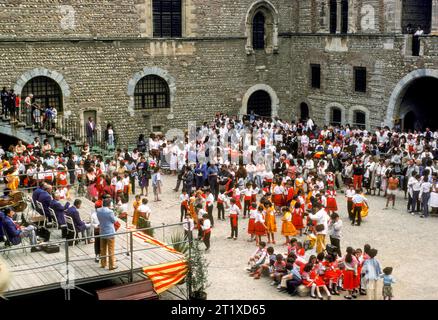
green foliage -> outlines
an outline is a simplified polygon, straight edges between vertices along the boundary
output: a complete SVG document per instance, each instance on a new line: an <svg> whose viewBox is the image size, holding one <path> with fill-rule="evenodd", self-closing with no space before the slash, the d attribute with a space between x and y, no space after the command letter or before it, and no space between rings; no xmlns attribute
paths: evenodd
<svg viewBox="0 0 438 320"><path fill-rule="evenodd" d="M189 249L189 245L188 242L185 242L185 234L182 232L178 231L171 235L171 243L174 249L179 252L183 254L185 254L187 253Z"/></svg>
<svg viewBox="0 0 438 320"><path fill-rule="evenodd" d="M150 221L143 218L144 217L139 217L138 220L138 229L150 228L151 226ZM154 229L148 229L146 230L142 230L142 232L152 237L154 236Z"/></svg>
<svg viewBox="0 0 438 320"><path fill-rule="evenodd" d="M191 251L191 255L190 259L188 257L191 274L191 279L190 279L192 295L196 297L199 293L204 292L209 287L208 278L208 268L209 264L207 260L204 255L204 253L200 246L200 242L195 240L194 239Z"/></svg>

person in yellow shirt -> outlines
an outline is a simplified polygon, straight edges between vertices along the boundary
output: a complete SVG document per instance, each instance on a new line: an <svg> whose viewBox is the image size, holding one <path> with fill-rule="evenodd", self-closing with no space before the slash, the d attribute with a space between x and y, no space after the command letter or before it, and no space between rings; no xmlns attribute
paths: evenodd
<svg viewBox="0 0 438 320"><path fill-rule="evenodd" d="M265 218L265 222L267 229L268 243L271 243L276 244L274 236L274 233L277 232L276 220L275 213L275 209L273 205L269 200L265 204L266 215Z"/></svg>
<svg viewBox="0 0 438 320"><path fill-rule="evenodd" d="M8 188L12 191L14 191L18 190L19 182L18 172L13 168L10 168L7 172L6 176L7 188Z"/></svg>
<svg viewBox="0 0 438 320"><path fill-rule="evenodd" d="M141 204L141 197L140 195L136 195L133 204L134 211L132 220L132 224L135 226L137 226L139 214L138 208Z"/></svg>
<svg viewBox="0 0 438 320"><path fill-rule="evenodd" d="M285 235L285 245L288 245L290 241L289 237L297 235L298 233L294 226L292 222L292 215L288 207L283 207L282 210L283 215L282 222L282 230L281 232L284 237Z"/></svg>

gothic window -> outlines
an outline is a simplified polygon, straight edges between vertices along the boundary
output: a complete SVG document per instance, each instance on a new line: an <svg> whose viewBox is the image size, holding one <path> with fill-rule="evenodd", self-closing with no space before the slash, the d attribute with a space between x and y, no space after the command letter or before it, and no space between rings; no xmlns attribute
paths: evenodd
<svg viewBox="0 0 438 320"><path fill-rule="evenodd" d="M265 17L262 12L258 12L254 17L253 22L253 49L256 50L261 50L265 48Z"/></svg>
<svg viewBox="0 0 438 320"><path fill-rule="evenodd" d="M153 33L154 37L182 37L182 9L181 0L153 0Z"/></svg>
<svg viewBox="0 0 438 320"><path fill-rule="evenodd" d="M137 84L135 88L134 97L135 101L134 102L135 109L142 109L165 108L170 108L170 101L169 88L167 82L163 79L157 76L153 75L149 75L142 78Z"/></svg>
<svg viewBox="0 0 438 320"><path fill-rule="evenodd" d="M34 98L34 102L42 106L54 106L58 112L62 111L63 107L62 94L61 90L57 82L52 79L48 77L43 76L40 76L30 79L23 88L21 95L23 97L22 102L29 94L33 94Z"/></svg>

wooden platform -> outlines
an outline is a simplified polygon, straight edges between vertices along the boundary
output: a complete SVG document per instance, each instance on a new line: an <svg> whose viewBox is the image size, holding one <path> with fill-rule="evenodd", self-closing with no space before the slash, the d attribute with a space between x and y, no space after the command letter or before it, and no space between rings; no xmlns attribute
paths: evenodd
<svg viewBox="0 0 438 320"><path fill-rule="evenodd" d="M134 253L132 257L133 267L131 271L131 256L127 254L130 249L128 240L129 234L116 236L115 252L117 269L112 271L100 268L100 263L95 263L94 244L86 244L82 241L77 245L68 247L69 263L71 270L70 279L74 278L74 283L77 285L119 277L133 273L142 272L142 267L177 261L184 259L182 255L170 252L164 248L147 243L133 235L133 247ZM27 249L27 255L22 250L10 251L8 256L2 255L8 264L13 277L5 296L9 297L60 288L66 280L66 258L65 245L61 244L60 253L48 254L42 251L32 253ZM90 212L94 209L93 203L86 199L82 199L83 201L80 211L83 220L88 221ZM61 240L61 230L52 230L51 242ZM118 231L122 232L126 231L124 222L120 221L122 225Z"/></svg>

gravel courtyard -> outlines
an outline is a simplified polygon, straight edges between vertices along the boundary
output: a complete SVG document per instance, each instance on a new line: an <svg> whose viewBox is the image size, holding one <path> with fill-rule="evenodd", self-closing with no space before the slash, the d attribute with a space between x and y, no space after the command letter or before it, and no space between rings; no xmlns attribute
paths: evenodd
<svg viewBox="0 0 438 320"><path fill-rule="evenodd" d="M394 268L393 275L397 281L394 287L394 299L438 299L438 281L435 277L438 260L438 248L436 243L438 232L438 220L435 216L424 219L414 217L406 212L406 202L400 192L396 200L396 209L383 210L386 200L382 197L369 197L370 211L369 216L365 219L360 227L351 225L348 219L344 194L339 193L337 199L340 214L343 221L343 238L341 242L341 249L345 252L346 247L362 248L367 243L378 250L377 257L383 267L390 266ZM270 285L269 279L263 277L259 280L254 280L246 270L248 258L255 250L255 242L248 242L249 236L247 232L247 219L241 218L239 222L239 236L237 241L225 239L230 235L229 221L215 221L215 226L212 231L211 250L206 255L210 263L209 270L210 287L207 289L208 299L228 300L241 299L277 300L282 299L305 299L297 297L292 297L287 294L278 292L276 288ZM175 186L176 177L170 176L163 176L163 193L161 197L162 202L154 202L152 193L149 198L152 210L151 221L154 226L179 222L180 211L178 198L180 193L172 190ZM278 231L276 239L278 244L274 245L276 252L283 253L287 251L285 246L280 245L285 241ZM281 222L278 216L277 227L281 231ZM215 208L213 214L216 219L217 213ZM166 238L170 239L170 231ZM157 237L161 238L159 231Z"/></svg>

